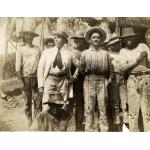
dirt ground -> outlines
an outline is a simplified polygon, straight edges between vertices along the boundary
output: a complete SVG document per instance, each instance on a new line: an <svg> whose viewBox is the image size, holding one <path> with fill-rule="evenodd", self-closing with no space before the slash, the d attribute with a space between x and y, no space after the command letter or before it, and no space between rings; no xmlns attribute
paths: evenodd
<svg viewBox="0 0 150 150"><path fill-rule="evenodd" d="M24 114L24 110L23 106L19 106L11 105L11 103L6 101L2 99L0 99L0 131L28 131L28 128L26 119Z"/></svg>

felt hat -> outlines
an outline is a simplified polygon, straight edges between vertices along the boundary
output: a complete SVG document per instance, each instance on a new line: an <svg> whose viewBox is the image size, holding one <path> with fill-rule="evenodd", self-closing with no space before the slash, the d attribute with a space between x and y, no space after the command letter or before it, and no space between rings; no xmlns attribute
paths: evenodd
<svg viewBox="0 0 150 150"><path fill-rule="evenodd" d="M127 27L129 28L123 28L122 30L122 34L121 38L124 38L140 35L135 33L133 28L131 27Z"/></svg>
<svg viewBox="0 0 150 150"><path fill-rule="evenodd" d="M48 36L44 37L44 39L43 44L46 45L47 45L49 41L52 42L54 42L54 37L52 36Z"/></svg>
<svg viewBox="0 0 150 150"><path fill-rule="evenodd" d="M55 34L53 35L58 35L65 39L66 43L68 42L68 37L69 37L67 33L63 31L57 31L53 33Z"/></svg>

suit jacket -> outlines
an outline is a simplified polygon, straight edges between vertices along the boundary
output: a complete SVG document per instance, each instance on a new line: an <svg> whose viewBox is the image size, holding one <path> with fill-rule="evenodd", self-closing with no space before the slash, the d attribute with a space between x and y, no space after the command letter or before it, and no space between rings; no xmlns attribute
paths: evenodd
<svg viewBox="0 0 150 150"><path fill-rule="evenodd" d="M41 88L39 87L44 87L44 82L46 79L49 73L49 72L53 71L53 63L58 51L57 47L53 47L55 48L48 49L43 51L42 55L39 62L38 69L38 74L37 72L38 80L38 87ZM64 47L59 51L61 52L62 62L65 67L66 70L67 68L67 76L65 77L71 77L71 64L74 63L75 65L75 57L73 55L72 51L64 48Z"/></svg>

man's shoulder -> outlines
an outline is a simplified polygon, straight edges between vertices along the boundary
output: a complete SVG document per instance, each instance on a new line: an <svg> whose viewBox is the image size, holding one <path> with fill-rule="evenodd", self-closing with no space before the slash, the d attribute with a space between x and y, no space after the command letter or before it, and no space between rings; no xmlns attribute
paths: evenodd
<svg viewBox="0 0 150 150"><path fill-rule="evenodd" d="M121 54L128 53L130 51L125 48L121 48L120 53Z"/></svg>
<svg viewBox="0 0 150 150"><path fill-rule="evenodd" d="M45 56L53 55L53 52L54 48L47 48L49 49L45 49L42 53L42 55L47 55Z"/></svg>
<svg viewBox="0 0 150 150"><path fill-rule="evenodd" d="M84 52L83 50L81 54L83 55L89 53L91 51L90 48L89 49L85 49Z"/></svg>
<svg viewBox="0 0 150 150"><path fill-rule="evenodd" d="M144 50L145 49L149 49L147 45L144 43L139 43L138 46L138 48L140 48Z"/></svg>

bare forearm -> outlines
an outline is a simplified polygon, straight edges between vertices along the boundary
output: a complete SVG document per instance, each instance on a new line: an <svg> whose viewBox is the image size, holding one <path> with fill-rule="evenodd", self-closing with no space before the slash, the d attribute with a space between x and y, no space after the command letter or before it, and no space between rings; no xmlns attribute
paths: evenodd
<svg viewBox="0 0 150 150"><path fill-rule="evenodd" d="M139 63L135 62L129 65L125 65L121 67L121 72L123 72L124 73L129 71L136 67L138 64Z"/></svg>

